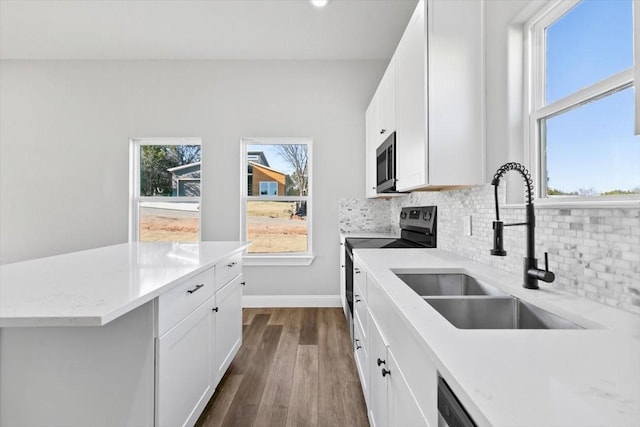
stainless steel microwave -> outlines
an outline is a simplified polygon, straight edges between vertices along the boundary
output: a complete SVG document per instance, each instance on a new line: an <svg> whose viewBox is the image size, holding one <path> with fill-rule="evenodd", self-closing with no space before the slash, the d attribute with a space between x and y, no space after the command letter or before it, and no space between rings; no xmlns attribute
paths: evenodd
<svg viewBox="0 0 640 427"><path fill-rule="evenodd" d="M376 189L377 193L396 192L396 132L392 132L380 146L376 150L377 163L376 182Z"/></svg>

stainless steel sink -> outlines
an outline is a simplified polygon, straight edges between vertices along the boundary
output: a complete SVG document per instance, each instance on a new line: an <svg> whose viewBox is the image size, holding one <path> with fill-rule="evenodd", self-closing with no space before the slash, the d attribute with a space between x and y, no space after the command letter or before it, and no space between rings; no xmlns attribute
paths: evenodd
<svg viewBox="0 0 640 427"><path fill-rule="evenodd" d="M559 316L510 296L504 297L480 297L446 298L423 298L455 327L461 329L583 329L582 327Z"/></svg>
<svg viewBox="0 0 640 427"><path fill-rule="evenodd" d="M481 282L468 275L460 273L440 273L436 274L426 273L396 273L397 276L419 295L424 297L431 296L452 296L475 295L495 295L506 296L507 294L491 286Z"/></svg>

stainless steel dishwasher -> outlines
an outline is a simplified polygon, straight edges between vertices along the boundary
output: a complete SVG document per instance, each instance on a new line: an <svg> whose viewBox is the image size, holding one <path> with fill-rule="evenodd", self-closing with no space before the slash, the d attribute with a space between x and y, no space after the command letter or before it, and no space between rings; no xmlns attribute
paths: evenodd
<svg viewBox="0 0 640 427"><path fill-rule="evenodd" d="M476 425L466 411L448 385L443 378L439 376L438 379L438 427L476 427Z"/></svg>

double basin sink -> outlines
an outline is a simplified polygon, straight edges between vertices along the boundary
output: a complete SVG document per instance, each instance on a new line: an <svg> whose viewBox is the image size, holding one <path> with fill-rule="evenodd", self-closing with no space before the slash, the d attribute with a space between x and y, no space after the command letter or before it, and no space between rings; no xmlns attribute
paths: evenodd
<svg viewBox="0 0 640 427"><path fill-rule="evenodd" d="M494 287L462 273L404 273L394 273L455 327L461 329L582 329L582 327L553 313L520 300Z"/></svg>

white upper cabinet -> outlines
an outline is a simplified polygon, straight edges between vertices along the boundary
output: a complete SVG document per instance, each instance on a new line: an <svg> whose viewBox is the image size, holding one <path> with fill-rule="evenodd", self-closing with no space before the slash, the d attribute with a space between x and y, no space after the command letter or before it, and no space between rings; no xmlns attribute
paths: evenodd
<svg viewBox="0 0 640 427"><path fill-rule="evenodd" d="M428 108L428 178L426 184L436 186L484 184L484 155L485 151L484 136L484 72L483 17L484 1L472 0L449 1L429 0L426 4L428 52Z"/></svg>
<svg viewBox="0 0 640 427"><path fill-rule="evenodd" d="M396 130L396 174L398 191L408 191L420 189L435 189L451 186L483 184L484 180L484 116L483 1L473 0L448 1L420 0L370 106L370 110L377 109L377 120L373 120L373 112L367 111L367 197L375 197L375 150L384 140L379 133L384 129L387 136L391 129ZM394 86L393 96L390 88L393 82ZM395 78L388 77L395 71Z"/></svg>
<svg viewBox="0 0 640 427"><path fill-rule="evenodd" d="M397 111L396 160L397 171L396 175L398 189L407 189L420 186L427 182L427 168L425 167L427 158L427 142L426 87L425 83L426 67L426 45L425 41L424 8L421 1L417 7L402 37L395 54L398 63L397 96Z"/></svg>
<svg viewBox="0 0 640 427"><path fill-rule="evenodd" d="M366 163L366 187L365 192L367 197L377 197L377 175L376 177L377 166L376 149L396 130L397 116L396 110L397 96L397 66L395 58L391 59L384 74L365 114L366 126L366 149L365 153ZM385 197L390 196L386 193Z"/></svg>
<svg viewBox="0 0 640 427"><path fill-rule="evenodd" d="M396 130L396 115L397 71L397 62L394 56L391 60L380 83L379 88L377 111L378 123L378 145L385 141L390 134Z"/></svg>
<svg viewBox="0 0 640 427"><path fill-rule="evenodd" d="M365 113L366 131L366 140L365 157L366 161L365 170L366 175L365 184L366 185L365 192L367 198L376 197L377 193L376 187L377 185L376 170L377 163L376 154L376 149L378 145L378 123L377 98L375 95Z"/></svg>

